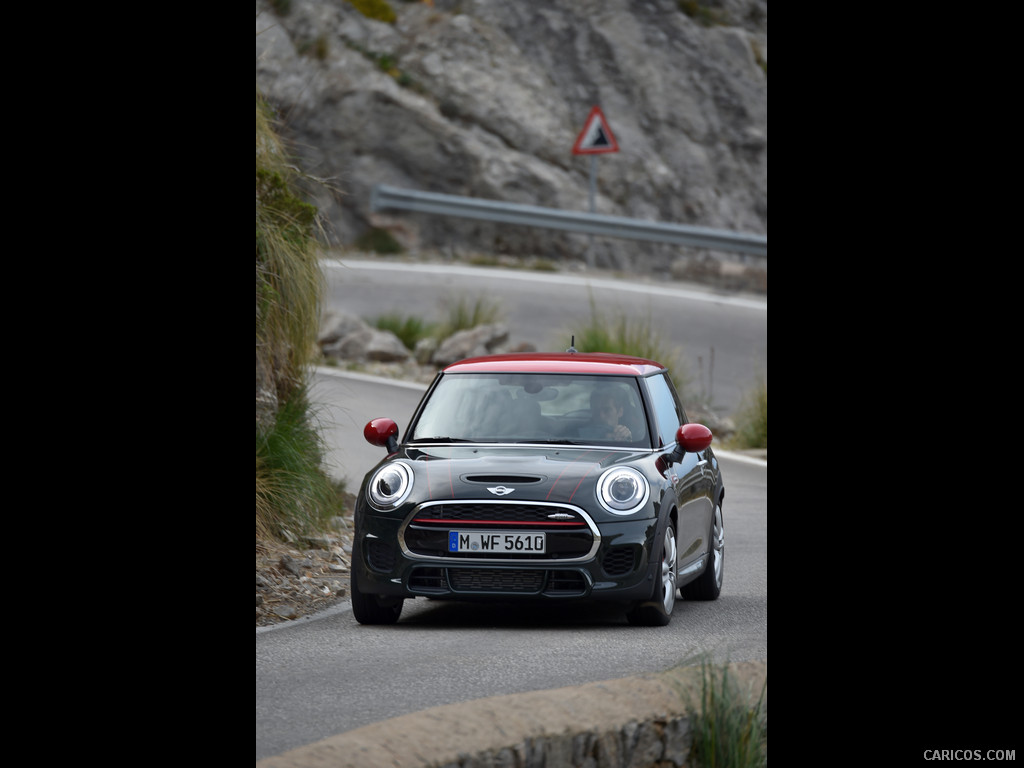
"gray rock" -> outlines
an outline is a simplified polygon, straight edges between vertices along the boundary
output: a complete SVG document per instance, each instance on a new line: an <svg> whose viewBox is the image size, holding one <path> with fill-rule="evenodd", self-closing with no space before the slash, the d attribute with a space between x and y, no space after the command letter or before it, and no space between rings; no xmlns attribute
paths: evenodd
<svg viewBox="0 0 1024 768"><path fill-rule="evenodd" d="M366 362L403 362L411 359L411 353L394 333L364 326L360 329L346 335L339 341L323 346L322 350L325 356L344 360Z"/></svg>
<svg viewBox="0 0 1024 768"><path fill-rule="evenodd" d="M411 358L411 352L395 334L389 331L373 330L366 346L365 356L367 360L379 362L405 362Z"/></svg>
<svg viewBox="0 0 1024 768"><path fill-rule="evenodd" d="M346 336L357 331L370 327L360 318L351 314L334 310L330 310L325 313L320 326L318 341L321 346L335 344Z"/></svg>
<svg viewBox="0 0 1024 768"><path fill-rule="evenodd" d="M437 349L439 344L438 340L432 337L428 337L419 340L416 345L414 352L414 356L417 362L422 365L428 365Z"/></svg>
<svg viewBox="0 0 1024 768"><path fill-rule="evenodd" d="M292 620L297 618L300 614L296 606L290 603L283 603L273 608L273 613L281 619Z"/></svg>
<svg viewBox="0 0 1024 768"><path fill-rule="evenodd" d="M305 570L312 566L312 561L308 559L301 560L288 556L283 556L279 563L280 567L285 571L295 576L302 576Z"/></svg>
<svg viewBox="0 0 1024 768"><path fill-rule="evenodd" d="M509 339L508 326L498 323L478 326L474 328L458 332L444 340L433 354L432 359L432 364L442 367L462 359L491 353Z"/></svg>

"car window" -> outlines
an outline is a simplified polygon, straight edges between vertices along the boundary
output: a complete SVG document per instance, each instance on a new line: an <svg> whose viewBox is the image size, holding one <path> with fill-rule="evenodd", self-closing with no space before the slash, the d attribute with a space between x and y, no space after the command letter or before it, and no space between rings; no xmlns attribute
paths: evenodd
<svg viewBox="0 0 1024 768"><path fill-rule="evenodd" d="M680 425L686 423L686 418L673 384L666 374L658 374L650 377L646 380L655 412L655 421L657 426L658 434L655 441L658 447L668 446L675 442L675 435Z"/></svg>
<svg viewBox="0 0 1024 768"><path fill-rule="evenodd" d="M531 441L639 445L650 446L639 387L634 377L586 376L558 374L447 374L437 383L412 430L411 440L449 439L488 442L498 441L527 442ZM596 410L602 406L606 412L600 418Z"/></svg>

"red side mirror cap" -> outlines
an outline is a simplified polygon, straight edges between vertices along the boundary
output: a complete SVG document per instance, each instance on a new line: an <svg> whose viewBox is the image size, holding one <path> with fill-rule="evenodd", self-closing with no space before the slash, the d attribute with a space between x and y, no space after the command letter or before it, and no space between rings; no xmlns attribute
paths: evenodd
<svg viewBox="0 0 1024 768"><path fill-rule="evenodd" d="M393 440L397 440L398 432L398 426L394 421L388 418L377 418L368 422L364 428L364 437L370 444L381 447L389 448L389 441Z"/></svg>
<svg viewBox="0 0 1024 768"><path fill-rule="evenodd" d="M703 425L695 423L681 425L676 434L676 439L679 445L685 452L692 453L696 453L707 449L711 444L713 439L713 435L710 429Z"/></svg>

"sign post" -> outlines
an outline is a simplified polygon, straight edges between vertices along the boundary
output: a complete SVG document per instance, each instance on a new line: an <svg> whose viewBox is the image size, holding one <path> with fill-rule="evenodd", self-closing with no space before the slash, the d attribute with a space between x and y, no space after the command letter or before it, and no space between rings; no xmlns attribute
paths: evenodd
<svg viewBox="0 0 1024 768"><path fill-rule="evenodd" d="M586 121L573 146L573 154L580 155L590 155L589 202L590 213L596 213L596 194L597 154L612 153L619 151L617 142L604 115L599 106L594 105ZM592 256L588 247L587 259L589 266L593 266L592 261Z"/></svg>

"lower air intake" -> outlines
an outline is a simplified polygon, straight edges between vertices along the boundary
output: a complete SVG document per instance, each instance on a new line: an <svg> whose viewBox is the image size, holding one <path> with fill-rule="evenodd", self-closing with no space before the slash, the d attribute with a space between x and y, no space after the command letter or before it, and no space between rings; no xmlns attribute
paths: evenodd
<svg viewBox="0 0 1024 768"><path fill-rule="evenodd" d="M543 586L545 572L541 570L466 569L448 568L449 581L453 590L459 592L488 592L522 594L540 592Z"/></svg>
<svg viewBox="0 0 1024 768"><path fill-rule="evenodd" d="M396 560L394 547L379 540L372 539L367 542L366 554L369 566L374 570L380 572L389 572L394 568Z"/></svg>

